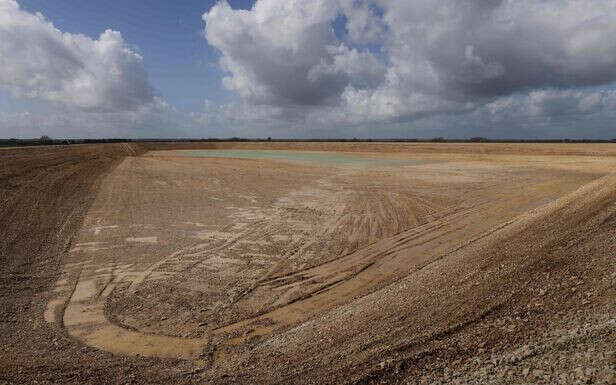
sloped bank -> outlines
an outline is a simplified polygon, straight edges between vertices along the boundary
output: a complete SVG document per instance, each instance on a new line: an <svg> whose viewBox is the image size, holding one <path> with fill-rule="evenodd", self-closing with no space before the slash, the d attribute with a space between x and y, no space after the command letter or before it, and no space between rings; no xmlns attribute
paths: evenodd
<svg viewBox="0 0 616 385"><path fill-rule="evenodd" d="M355 383L367 384L400 383L473 383L477 384L494 383L593 383L612 384L615 376L616 312L616 175L609 175L587 184L576 191L541 208L524 214L505 226L415 272L399 282L284 333L242 357L235 357L219 366L220 382L242 382L247 380L265 383Z"/></svg>
<svg viewBox="0 0 616 385"><path fill-rule="evenodd" d="M48 292L60 274L61 258L70 245L73 236L81 224L84 215L96 195L97 186L103 177L125 157L143 153L143 149L138 145L104 144L5 149L0 154L0 383L26 384L31 383L116 383L127 380L126 367L137 367L130 373L141 373L141 382L157 383L172 375L159 374L164 368L152 368L152 362L135 360L127 364L123 357L117 357L84 347L60 330L48 327L43 318Z"/></svg>

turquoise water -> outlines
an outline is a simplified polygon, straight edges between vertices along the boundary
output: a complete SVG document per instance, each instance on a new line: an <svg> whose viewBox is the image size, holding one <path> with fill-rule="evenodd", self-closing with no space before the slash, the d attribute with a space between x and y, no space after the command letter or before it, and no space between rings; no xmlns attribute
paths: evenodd
<svg viewBox="0 0 616 385"><path fill-rule="evenodd" d="M351 154L345 154L333 152L316 152L294 151L272 150L177 150L173 153L179 156L194 157L238 158L243 159L259 159L308 162L317 163L325 165L376 166L394 166L417 165L432 163L434 161L424 160L408 160L382 159L359 155Z"/></svg>

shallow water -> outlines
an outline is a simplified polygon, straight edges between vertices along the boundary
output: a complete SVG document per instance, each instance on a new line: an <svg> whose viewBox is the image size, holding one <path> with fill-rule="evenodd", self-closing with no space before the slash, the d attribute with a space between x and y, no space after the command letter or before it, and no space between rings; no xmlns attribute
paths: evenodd
<svg viewBox="0 0 616 385"><path fill-rule="evenodd" d="M270 150L177 150L173 152L178 156L195 157L238 158L243 159L259 159L293 161L310 162L326 165L373 166L398 166L421 165L435 162L430 160L419 160L407 159L403 160L393 159L385 159L356 154L346 154L331 152L316 152L294 151Z"/></svg>

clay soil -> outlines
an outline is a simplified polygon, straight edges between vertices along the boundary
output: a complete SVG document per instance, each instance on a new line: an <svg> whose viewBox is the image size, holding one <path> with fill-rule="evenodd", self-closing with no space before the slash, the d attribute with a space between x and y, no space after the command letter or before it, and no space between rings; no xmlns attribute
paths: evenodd
<svg viewBox="0 0 616 385"><path fill-rule="evenodd" d="M608 144L399 144L377 143L275 143L143 143L6 149L0 152L0 383L230 383L347 383L366 384L399 383L554 384L616 382L616 146ZM205 149L215 149L220 157L206 157ZM244 154L265 149L253 160Z"/></svg>

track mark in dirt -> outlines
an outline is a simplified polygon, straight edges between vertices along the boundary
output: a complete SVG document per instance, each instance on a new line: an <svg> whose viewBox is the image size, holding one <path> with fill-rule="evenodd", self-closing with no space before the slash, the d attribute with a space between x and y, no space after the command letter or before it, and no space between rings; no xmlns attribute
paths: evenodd
<svg viewBox="0 0 616 385"><path fill-rule="evenodd" d="M102 195L80 242L73 250L77 254L74 260L86 255L96 262L73 266L81 273L72 275L75 288L69 293L58 285L58 292L65 294L66 307L62 320L69 334L91 346L118 354L197 359L207 356L214 360L226 346L243 344L299 324L378 290L425 266L456 247L461 248L491 234L482 232L497 221L471 231L465 228L479 223L492 202L484 195L468 201L434 197L404 185L395 191L387 191L377 184L359 184L356 173L348 171L315 179L308 185L294 186L283 194L265 199L257 192L235 191L238 180L246 177L232 170L232 178L219 183L220 197L228 195L229 202L216 204L203 200L203 206L217 205L221 218L214 221L205 212L190 216L196 205L186 205L176 212L169 196L188 202L193 185L185 186L198 180L198 186L207 186L211 177L187 178L171 183L169 177L150 166L168 167L158 159L127 158ZM163 207L164 222L154 217L139 205L140 201ZM136 176L144 178L145 188L134 191L126 188L127 181ZM61 299L49 303L48 320L58 313ZM120 245L130 252L123 255L122 249L107 251L110 245ZM115 193L123 197L124 212L118 208ZM471 239L458 247L456 239ZM120 261L134 261L135 265L121 265Z"/></svg>
<svg viewBox="0 0 616 385"><path fill-rule="evenodd" d="M117 285L134 276L132 272L119 269L113 267L112 273L100 274L81 268L73 291L68 293L69 299L62 319L64 327L70 335L95 348L117 354L126 355L139 355L169 358L196 359L201 356L204 347L208 342L207 338L191 339L148 334L124 328L111 323L106 317L104 310L106 301ZM46 313L46 321L51 322L56 322L55 316L58 307L66 301L65 299L55 299L49 302ZM59 289L66 292L66 285L60 285Z"/></svg>
<svg viewBox="0 0 616 385"><path fill-rule="evenodd" d="M66 301L62 298L63 299L53 299L48 302L46 309L44 313L44 318L46 322L51 323L56 323L57 321L56 315L60 308Z"/></svg>
<svg viewBox="0 0 616 385"><path fill-rule="evenodd" d="M387 239L383 239L342 257L311 268L302 270L286 275L274 277L260 281L252 290L261 289L277 294L279 299L270 310L262 314L214 329L213 334L218 336L233 335L240 330L245 330L243 339L271 333L278 329L311 317L326 310L360 296L368 294L389 281L382 276L384 272L398 272L400 277L408 274L414 267L418 268L422 265L414 260L423 253L425 260L431 260L430 245L438 241L440 236L444 236L453 231L463 229L458 223L472 213L479 212L480 206L451 210L433 222L407 230ZM268 327L258 325L267 320ZM417 250L418 255L413 255L412 250ZM232 339L233 343L237 343L237 339Z"/></svg>
<svg viewBox="0 0 616 385"><path fill-rule="evenodd" d="M158 242L158 237L154 236L149 236L151 237L128 237L124 239L128 242L140 243L155 244L159 243Z"/></svg>
<svg viewBox="0 0 616 385"><path fill-rule="evenodd" d="M120 227L117 225L111 225L105 226L99 225L101 226L95 226L93 229L94 235L99 235L103 230L116 229Z"/></svg>
<svg viewBox="0 0 616 385"><path fill-rule="evenodd" d="M137 156L137 154L135 150L133 148L129 143L122 143L123 148L124 148L129 155L133 156Z"/></svg>
<svg viewBox="0 0 616 385"><path fill-rule="evenodd" d="M185 252L185 249L180 249L166 257L153 264L145 270L137 272L135 278L131 281L130 285L127 290L128 294L134 294L138 288L153 272L164 264L167 263L175 258L179 255Z"/></svg>
<svg viewBox="0 0 616 385"><path fill-rule="evenodd" d="M395 253L401 250L415 246L422 245L428 234L439 234L438 230L451 225L456 220L480 209L477 208L470 208L454 211L445 215L436 220L399 233L390 238L378 241L364 248L348 254L344 255L339 258L311 268L297 271L287 275L273 277L270 279L262 282L263 285L278 289L288 285L284 282L291 281L293 286L297 285L298 280L303 281L309 280L318 281L317 277L325 271L335 271L337 267L342 272L354 266L360 266L374 263L377 258ZM410 242L417 240L417 242L413 243Z"/></svg>

